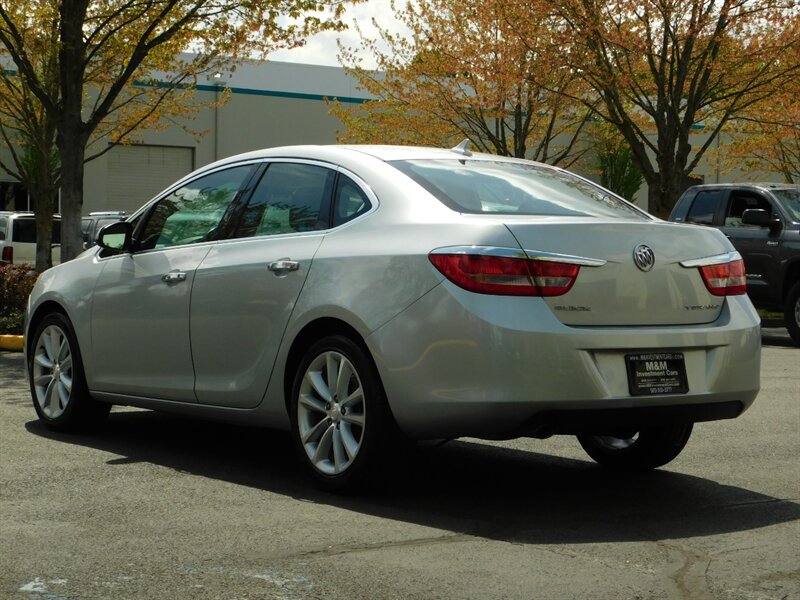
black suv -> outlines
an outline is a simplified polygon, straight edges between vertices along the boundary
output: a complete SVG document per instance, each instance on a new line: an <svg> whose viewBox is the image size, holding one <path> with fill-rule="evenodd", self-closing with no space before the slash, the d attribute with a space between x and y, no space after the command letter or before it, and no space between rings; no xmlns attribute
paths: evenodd
<svg viewBox="0 0 800 600"><path fill-rule="evenodd" d="M756 308L783 312L786 326L793 340L800 346L800 185L743 183L739 184L710 184L691 187L680 197L668 220L717 227L727 236L744 259L747 277L748 294Z"/></svg>

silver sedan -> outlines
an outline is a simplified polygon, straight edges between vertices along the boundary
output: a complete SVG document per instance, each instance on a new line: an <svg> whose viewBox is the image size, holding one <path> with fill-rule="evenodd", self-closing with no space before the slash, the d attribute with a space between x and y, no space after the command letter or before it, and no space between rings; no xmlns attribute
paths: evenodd
<svg viewBox="0 0 800 600"><path fill-rule="evenodd" d="M299 458L318 481L334 489L358 487L377 471L399 440L573 435L597 463L616 469L651 469L668 463L683 450L695 422L734 418L749 407L759 391L760 321L745 293L744 263L725 237L716 230L663 222L590 182L561 169L527 161L453 150L379 146L280 147L236 156L205 167L178 181L126 220L103 228L97 245L74 260L44 272L29 299L25 348L33 403L40 419L55 429L87 428L103 421L114 403L289 430Z"/></svg>

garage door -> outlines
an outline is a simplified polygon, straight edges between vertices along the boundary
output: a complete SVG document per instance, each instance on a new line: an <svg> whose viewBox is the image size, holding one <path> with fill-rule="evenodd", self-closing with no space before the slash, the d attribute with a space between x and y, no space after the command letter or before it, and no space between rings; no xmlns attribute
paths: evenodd
<svg viewBox="0 0 800 600"><path fill-rule="evenodd" d="M159 146L121 145L113 148L108 154L108 173L107 200L104 204L102 210L124 210L130 214L165 188L193 170L193 148Z"/></svg>

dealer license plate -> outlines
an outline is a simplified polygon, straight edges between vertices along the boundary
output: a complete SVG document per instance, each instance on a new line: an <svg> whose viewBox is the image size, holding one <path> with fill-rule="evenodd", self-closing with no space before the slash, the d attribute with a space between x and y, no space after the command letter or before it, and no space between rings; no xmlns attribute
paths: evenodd
<svg viewBox="0 0 800 600"><path fill-rule="evenodd" d="M628 377L630 395L684 394L688 392L688 386L683 353L642 353L625 355Z"/></svg>

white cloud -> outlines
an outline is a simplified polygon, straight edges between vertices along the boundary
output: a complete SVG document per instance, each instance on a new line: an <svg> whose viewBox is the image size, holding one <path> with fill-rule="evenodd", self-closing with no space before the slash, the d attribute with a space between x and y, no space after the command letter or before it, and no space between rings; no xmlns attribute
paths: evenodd
<svg viewBox="0 0 800 600"><path fill-rule="evenodd" d="M324 32L309 38L304 46L289 50L282 50L271 53L268 58L272 60L290 62L334 66L339 66L337 39L346 47L358 48L360 39L352 22L356 22L365 36L377 39L378 34L372 23L373 17L383 27L394 33L408 32L406 28L396 19L390 5L390 0L368 0L364 3L348 6L343 19L348 26L347 30L340 32ZM363 66L367 68L375 68L375 62L371 56L362 54ZM403 0L397 0L399 6L405 5Z"/></svg>

